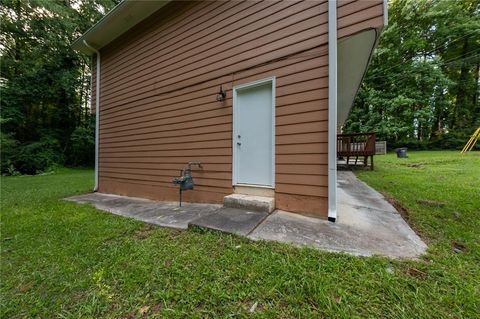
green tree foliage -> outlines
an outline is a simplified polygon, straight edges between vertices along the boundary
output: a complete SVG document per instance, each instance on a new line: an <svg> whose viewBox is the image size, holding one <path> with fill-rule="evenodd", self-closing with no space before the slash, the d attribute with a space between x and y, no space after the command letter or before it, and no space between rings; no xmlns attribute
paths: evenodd
<svg viewBox="0 0 480 319"><path fill-rule="evenodd" d="M86 134L83 138L87 138L93 141L93 134L90 128L90 61L88 57L80 55L70 48L70 44L119 1L107 0L0 0L1 40L1 103L2 121L1 125L2 143L2 172L11 166L27 174L42 170L53 164L72 164L81 165L90 164L90 160L78 161L65 153L72 150L71 140L79 140L78 134ZM88 152L92 153L94 149L88 142L81 146L90 145Z"/></svg>
<svg viewBox="0 0 480 319"><path fill-rule="evenodd" d="M457 147L466 142L468 135L473 133L475 127L480 126L479 82L480 50L480 0L453 1L449 0L391 0L389 4L389 25L383 33L344 130L348 132L374 131L382 138L394 143L420 144L437 147Z"/></svg>

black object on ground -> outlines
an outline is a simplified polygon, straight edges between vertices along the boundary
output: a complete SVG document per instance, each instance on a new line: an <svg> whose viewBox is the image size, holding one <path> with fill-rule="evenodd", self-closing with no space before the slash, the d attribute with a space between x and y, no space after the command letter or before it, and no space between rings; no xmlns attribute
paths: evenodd
<svg viewBox="0 0 480 319"><path fill-rule="evenodd" d="M397 158L408 158L407 153L407 148L403 147L404 148L399 148L395 149L396 155L397 153Z"/></svg>

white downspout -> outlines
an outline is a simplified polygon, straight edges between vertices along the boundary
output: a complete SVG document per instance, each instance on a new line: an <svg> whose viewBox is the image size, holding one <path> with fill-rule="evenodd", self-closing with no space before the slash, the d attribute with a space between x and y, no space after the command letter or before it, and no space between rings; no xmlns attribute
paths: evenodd
<svg viewBox="0 0 480 319"><path fill-rule="evenodd" d="M383 28L386 28L388 25L388 0L384 0L383 3L383 8L384 20L384 24Z"/></svg>
<svg viewBox="0 0 480 319"><path fill-rule="evenodd" d="M96 119L95 126L95 185L93 191L96 192L98 191L99 183L99 119L100 89L100 52L96 49L91 46L84 40L83 41L86 47L95 52L96 56L96 86L95 93L96 91L95 111L96 109L95 115Z"/></svg>
<svg viewBox="0 0 480 319"><path fill-rule="evenodd" d="M336 221L337 215L337 0L328 0L328 47L329 79L328 100L328 220L334 222Z"/></svg>

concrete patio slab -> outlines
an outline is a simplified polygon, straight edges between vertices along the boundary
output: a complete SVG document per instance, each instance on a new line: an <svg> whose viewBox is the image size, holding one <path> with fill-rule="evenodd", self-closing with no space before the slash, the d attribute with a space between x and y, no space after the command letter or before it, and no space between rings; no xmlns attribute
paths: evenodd
<svg viewBox="0 0 480 319"><path fill-rule="evenodd" d="M97 193L93 193L70 197L66 199L81 203L90 203L99 209L161 226L187 230L190 224L248 237L254 240L270 240L308 246L324 250L349 253L362 256L381 255L396 258L417 258L426 251L427 247L403 219L393 206L379 193L357 179L352 172L338 171L338 217L335 223L323 220L282 211L276 211L270 215L266 212L225 207L220 205L185 203L179 208L177 202L160 202L137 198Z"/></svg>
<svg viewBox="0 0 480 319"><path fill-rule="evenodd" d="M248 237L254 240L271 240L309 246L324 250L344 252L365 256L380 255L397 258L416 258L425 252L427 247L403 219L393 206L387 202L383 196L356 178L352 172L344 172L338 171L338 217L336 223L281 211L277 211L265 219Z"/></svg>
<svg viewBox="0 0 480 319"><path fill-rule="evenodd" d="M268 213L263 211L251 211L235 208L225 207L220 209L213 214L203 216L191 221L191 225L208 228L234 234L245 236L255 229L268 215Z"/></svg>
<svg viewBox="0 0 480 319"><path fill-rule="evenodd" d="M93 204L96 208L110 212L114 214L134 218L149 223L155 224L161 226L179 229L187 229L191 221L200 217L211 214L221 208L221 205L211 204L183 203L181 208L177 202L158 202L145 199L105 194L97 193L88 194L70 197L66 199L80 203L88 203Z"/></svg>

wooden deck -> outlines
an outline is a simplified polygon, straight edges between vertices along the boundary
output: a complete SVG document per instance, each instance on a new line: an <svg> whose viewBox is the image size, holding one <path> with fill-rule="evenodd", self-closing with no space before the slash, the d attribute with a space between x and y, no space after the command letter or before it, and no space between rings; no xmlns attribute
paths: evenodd
<svg viewBox="0 0 480 319"><path fill-rule="evenodd" d="M370 158L370 167L372 171L374 168L374 163L373 158L376 152L375 146L376 144L376 137L375 133L351 133L347 134L337 134L337 157L345 160L346 167L349 167L352 163L352 161L354 158L353 165L357 166L359 163L363 166L368 166L368 158Z"/></svg>

